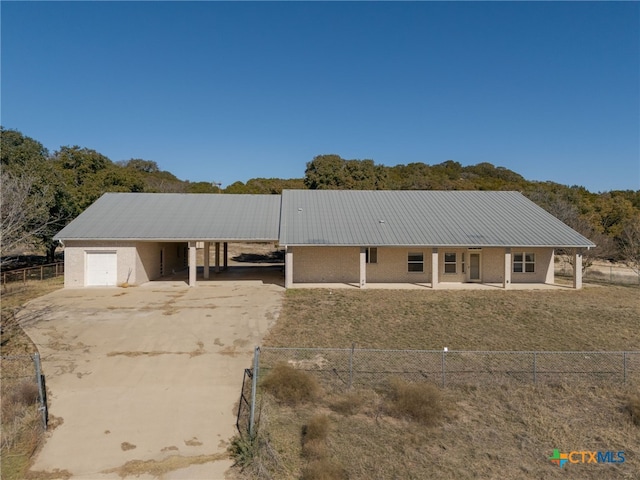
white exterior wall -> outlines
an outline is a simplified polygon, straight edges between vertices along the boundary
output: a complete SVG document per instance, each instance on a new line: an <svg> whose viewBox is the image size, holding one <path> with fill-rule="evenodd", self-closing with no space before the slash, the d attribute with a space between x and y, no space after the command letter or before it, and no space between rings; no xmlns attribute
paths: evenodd
<svg viewBox="0 0 640 480"><path fill-rule="evenodd" d="M160 277L160 250L164 247L164 261L165 275L175 270L183 270L183 248L185 244L179 243L137 242L91 241L85 242L67 241L64 249L65 261L65 274L64 281L65 287L86 287L86 254L92 252L115 252L117 256L117 266L116 285L121 285L126 282L130 285L138 285Z"/></svg>
<svg viewBox="0 0 640 480"><path fill-rule="evenodd" d="M438 249L438 257L439 283L461 283L466 282L468 273L469 261L469 256L466 249L442 247ZM456 273L445 273L445 255L451 253L456 253ZM463 273L462 256L463 252L465 255L465 260L464 271Z"/></svg>
<svg viewBox="0 0 640 480"><path fill-rule="evenodd" d="M359 283L359 261L360 247L297 247L290 247L293 254L293 283Z"/></svg>
<svg viewBox="0 0 640 480"><path fill-rule="evenodd" d="M137 251L135 242L110 242L106 241L76 242L69 241L65 243L64 253L65 257L65 270L64 283L65 287L82 287L86 286L86 257L87 253L96 252L115 252L117 255L117 266L116 285L120 285L126 282L129 270L132 270L128 280L130 284L135 284L136 280Z"/></svg>
<svg viewBox="0 0 640 480"><path fill-rule="evenodd" d="M531 273L515 273L512 266L512 283L547 283L551 284L555 282L554 273L554 248L518 248L514 247L512 250L512 262L515 255L519 253L535 253L535 272Z"/></svg>
<svg viewBox="0 0 640 480"><path fill-rule="evenodd" d="M293 258L293 283L360 283L360 247L290 247ZM432 247L377 247L377 263L366 263L366 283L430 283L432 272L431 257ZM470 253L480 254L480 281L484 283L503 283L505 273L505 248L486 248L476 249L439 247L438 254L439 283L463 283L469 281L469 273ZM511 283L554 283L553 258L553 248L511 248L511 261L516 253L535 253L535 273L511 273ZM424 265L424 272L408 272L408 255L410 253L423 253ZM456 253L456 273L445 273L445 253ZM462 253L464 253L464 272L462 262ZM513 272L512 262L508 268Z"/></svg>
<svg viewBox="0 0 640 480"><path fill-rule="evenodd" d="M378 247L377 252L377 263L373 264L366 264L366 279L367 283L429 283L431 280L431 253L432 249L429 247L414 247L410 248L400 247L396 248L390 247ZM408 252L415 253L423 253L424 263L424 267L423 272L408 272Z"/></svg>

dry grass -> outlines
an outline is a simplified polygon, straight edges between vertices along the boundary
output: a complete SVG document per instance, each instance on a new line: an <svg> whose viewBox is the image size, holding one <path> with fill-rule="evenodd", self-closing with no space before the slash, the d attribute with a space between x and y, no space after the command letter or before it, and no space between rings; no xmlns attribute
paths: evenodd
<svg viewBox="0 0 640 480"><path fill-rule="evenodd" d="M626 409L631 417L632 422L636 425L640 427L640 393L636 393L638 394L633 394L629 396L627 404Z"/></svg>
<svg viewBox="0 0 640 480"><path fill-rule="evenodd" d="M264 390L268 392L281 402L288 405L295 405L315 400L320 392L320 387L315 378L308 374L285 364L278 364L268 373L262 381L261 386Z"/></svg>
<svg viewBox="0 0 640 480"><path fill-rule="evenodd" d="M426 383L411 383L395 378L390 381L388 394L387 411L392 415L401 417L406 417L425 425L434 425L441 422L443 418L444 408L444 402L443 397L439 389L434 385Z"/></svg>
<svg viewBox="0 0 640 480"><path fill-rule="evenodd" d="M16 321L16 314L28 301L61 288L63 284L63 278L60 277L39 282L30 282L25 285L19 284L10 284L2 290L1 315L1 347L3 356L18 356L18 358L4 359L2 363L2 378L0 392L2 408L2 432L0 446L2 461L0 467L0 478L8 480L23 480L26 476L31 458L41 443L43 434L42 419L35 403L38 393L33 364L29 354L36 353L36 348Z"/></svg>
<svg viewBox="0 0 640 480"><path fill-rule="evenodd" d="M300 430L315 415L328 415L331 427L328 445L331 460L344 468L345 479L389 478L446 480L539 478L544 479L636 479L640 468L640 427L635 423L640 413L640 396L635 386L575 384L565 385L494 385L449 387L441 391L443 410L427 417L439 420L428 428L408 414L397 419L383 391L359 390L322 396L313 402L292 407L273 402L264 394L259 433L267 436L272 461L268 465L269 477L288 480L329 470L327 466L313 471L302 450ZM364 291L288 290L280 319L266 340L269 346L322 347L350 347L353 341L361 348L438 349L519 350L637 350L640 343L638 287L593 287L580 291L495 291ZM625 451L625 463L615 465L571 464L561 469L547 460L555 448L565 452L573 450ZM407 394L411 404L420 404L419 397ZM255 475L246 478L270 478Z"/></svg>
<svg viewBox="0 0 640 480"><path fill-rule="evenodd" d="M265 346L350 348L353 342L359 348L404 349L442 349L445 345L451 350L636 350L640 345L640 329L637 322L640 317L640 289L632 287L588 287L582 290L534 291L497 291L344 290L304 289L287 291L279 320L264 340Z"/></svg>

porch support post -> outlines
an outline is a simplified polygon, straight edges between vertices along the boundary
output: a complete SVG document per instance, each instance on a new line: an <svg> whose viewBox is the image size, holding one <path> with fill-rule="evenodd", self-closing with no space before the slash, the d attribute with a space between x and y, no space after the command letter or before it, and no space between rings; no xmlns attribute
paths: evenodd
<svg viewBox="0 0 640 480"><path fill-rule="evenodd" d="M291 288L293 285L293 253L292 248L287 246L285 256L285 288Z"/></svg>
<svg viewBox="0 0 640 480"><path fill-rule="evenodd" d="M506 247L504 257L504 266L503 285L504 290L510 287L511 281L511 263L512 257L511 248Z"/></svg>
<svg viewBox="0 0 640 480"><path fill-rule="evenodd" d="M227 270L228 266L228 242L224 242L223 245L223 270Z"/></svg>
<svg viewBox="0 0 640 480"><path fill-rule="evenodd" d="M196 242L194 241L188 243L189 249L188 270L189 268L189 286L192 287L196 286L197 261L196 258Z"/></svg>
<svg viewBox="0 0 640 480"><path fill-rule="evenodd" d="M359 256L359 288L366 288L366 248L361 246Z"/></svg>
<svg viewBox="0 0 640 480"><path fill-rule="evenodd" d="M438 252L438 248L433 248L431 257L432 271L432 278L431 282L432 284L432 288L434 289L438 288L439 280L439 275Z"/></svg>
<svg viewBox="0 0 640 480"><path fill-rule="evenodd" d="M220 242L216 242L215 245L215 272L218 273L220 272Z"/></svg>
<svg viewBox="0 0 640 480"><path fill-rule="evenodd" d="M204 268L204 280L209 279L210 256L210 242L206 241L204 243L204 264L203 262Z"/></svg>
<svg viewBox="0 0 640 480"><path fill-rule="evenodd" d="M577 249L574 252L574 270L573 287L576 289L582 289L582 252Z"/></svg>

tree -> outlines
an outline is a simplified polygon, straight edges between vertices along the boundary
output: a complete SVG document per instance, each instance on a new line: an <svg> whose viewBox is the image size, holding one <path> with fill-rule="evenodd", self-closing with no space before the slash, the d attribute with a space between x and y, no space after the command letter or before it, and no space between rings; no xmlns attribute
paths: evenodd
<svg viewBox="0 0 640 480"><path fill-rule="evenodd" d="M116 164L124 168L128 168L142 172L147 173L156 173L160 171L160 170L156 162L147 160L139 159L131 159L117 162Z"/></svg>
<svg viewBox="0 0 640 480"><path fill-rule="evenodd" d="M2 170L1 176L0 205L1 214L0 235L2 246L2 254L7 255L21 248L37 245L39 236L47 227L50 221L46 195L41 194L46 192L39 192L33 178L26 175L16 175Z"/></svg>
<svg viewBox="0 0 640 480"><path fill-rule="evenodd" d="M337 189L342 187L345 182L345 161L338 155L330 154L332 155L320 155L315 157L312 161L307 163L304 182L308 189Z"/></svg>
<svg viewBox="0 0 640 480"><path fill-rule="evenodd" d="M387 172L384 166L375 164L372 160L344 160L339 155L317 155L311 162L307 163L305 174L304 184L310 189L381 189L386 188Z"/></svg>
<svg viewBox="0 0 640 480"><path fill-rule="evenodd" d="M600 258L610 258L615 255L616 248L613 239L599 231L595 227L585 216L580 213L578 206L567 199L562 188L558 191L552 191L543 189L539 189L528 193L528 198L533 201L567 225L596 244L596 247L583 252L582 272L593 265L594 260ZM571 252L560 249L555 253L568 255L569 263L574 266Z"/></svg>
<svg viewBox="0 0 640 480"><path fill-rule="evenodd" d="M636 214L634 218L626 224L620 237L621 241L621 248L622 258L625 264L640 276L640 214Z"/></svg>

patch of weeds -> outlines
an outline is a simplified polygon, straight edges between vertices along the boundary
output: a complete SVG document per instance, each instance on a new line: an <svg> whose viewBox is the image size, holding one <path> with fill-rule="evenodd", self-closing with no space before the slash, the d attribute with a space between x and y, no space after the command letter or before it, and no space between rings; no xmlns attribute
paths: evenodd
<svg viewBox="0 0 640 480"><path fill-rule="evenodd" d="M316 379L307 373L296 369L284 363L275 366L267 375L261 383L262 388L273 396L282 403L289 405L295 405L306 402L311 402L318 398L321 389Z"/></svg>
<svg viewBox="0 0 640 480"><path fill-rule="evenodd" d="M626 407L626 411L630 414L632 422L636 425L640 427L640 394L636 394L629 397L627 401Z"/></svg>
<svg viewBox="0 0 640 480"><path fill-rule="evenodd" d="M329 456L327 443L327 439L329 431L329 418L325 415L314 415L307 424L302 426L302 455L309 459L318 460Z"/></svg>
<svg viewBox="0 0 640 480"><path fill-rule="evenodd" d="M19 405L24 406L28 406L34 404L38 401L39 394L38 385L32 381L22 381L11 393L11 401Z"/></svg>
<svg viewBox="0 0 640 480"><path fill-rule="evenodd" d="M347 473L343 467L337 463L327 458L314 460L304 467L301 477L301 480L346 480L348 477Z"/></svg>
<svg viewBox="0 0 640 480"><path fill-rule="evenodd" d="M442 394L436 386L426 383L412 383L397 379L392 379L389 384L387 408L388 412L392 415L400 417L407 417L420 423L426 425L433 425L439 422L444 412L444 406Z"/></svg>
<svg viewBox="0 0 640 480"><path fill-rule="evenodd" d="M257 443L255 440L248 437L243 437L237 434L231 441L228 450L231 455L235 460L235 464L243 469L251 466L257 454Z"/></svg>
<svg viewBox="0 0 640 480"><path fill-rule="evenodd" d="M137 446L128 442L122 442L121 444L121 448L124 452L125 451L131 450L137 448Z"/></svg>
<svg viewBox="0 0 640 480"><path fill-rule="evenodd" d="M329 402L329 408L335 412L346 416L353 415L359 412L366 402L367 400L365 393L360 390L353 390L355 391L350 391L334 399Z"/></svg>

